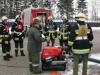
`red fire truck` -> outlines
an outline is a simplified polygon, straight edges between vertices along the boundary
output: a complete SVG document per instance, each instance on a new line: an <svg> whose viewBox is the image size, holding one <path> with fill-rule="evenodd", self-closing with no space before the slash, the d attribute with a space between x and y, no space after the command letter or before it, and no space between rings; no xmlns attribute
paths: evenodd
<svg viewBox="0 0 100 75"><path fill-rule="evenodd" d="M37 8L29 7L31 8L27 8L22 11L21 15L21 19L23 23L24 26L30 26L32 23L34 18L39 17L41 19L41 23L45 23L46 22L48 17L53 15L52 14L52 13L50 9L44 8Z"/></svg>

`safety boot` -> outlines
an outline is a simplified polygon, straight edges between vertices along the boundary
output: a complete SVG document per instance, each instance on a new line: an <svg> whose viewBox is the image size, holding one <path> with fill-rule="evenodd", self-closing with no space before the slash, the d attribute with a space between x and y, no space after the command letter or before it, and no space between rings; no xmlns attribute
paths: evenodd
<svg viewBox="0 0 100 75"><path fill-rule="evenodd" d="M8 59L9 58L13 58L14 57L9 54L7 54Z"/></svg>
<svg viewBox="0 0 100 75"><path fill-rule="evenodd" d="M31 72L33 72L32 65L30 65L29 70Z"/></svg>
<svg viewBox="0 0 100 75"><path fill-rule="evenodd" d="M15 56L18 57L18 50L15 50Z"/></svg>
<svg viewBox="0 0 100 75"><path fill-rule="evenodd" d="M21 52L20 50L21 56L25 56L24 52L22 50Z"/></svg>
<svg viewBox="0 0 100 75"><path fill-rule="evenodd" d="M3 57L3 58L5 61L9 61L10 59L6 56Z"/></svg>

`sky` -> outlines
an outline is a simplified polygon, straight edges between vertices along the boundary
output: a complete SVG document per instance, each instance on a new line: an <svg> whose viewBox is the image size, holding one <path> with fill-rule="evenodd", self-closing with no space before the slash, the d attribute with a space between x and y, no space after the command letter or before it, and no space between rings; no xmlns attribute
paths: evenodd
<svg viewBox="0 0 100 75"><path fill-rule="evenodd" d="M100 2L99 0L86 0L88 7L88 18L90 19L92 15L92 8L94 8L94 9L98 8L98 17L100 17L99 11L100 13L99 9L100 9L99 7L100 5L99 1ZM74 0L74 8L76 5L77 0ZM92 3L94 6L92 7Z"/></svg>

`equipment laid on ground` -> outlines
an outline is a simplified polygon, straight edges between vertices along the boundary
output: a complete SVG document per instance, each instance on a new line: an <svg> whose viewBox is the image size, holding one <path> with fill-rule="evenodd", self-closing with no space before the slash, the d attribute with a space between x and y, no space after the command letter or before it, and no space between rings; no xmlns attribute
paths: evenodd
<svg viewBox="0 0 100 75"><path fill-rule="evenodd" d="M44 46L42 52L42 58L41 56L42 64L42 69L45 70L46 68L44 67L48 66L46 67L55 66L61 66L62 68L60 69L65 70L66 69L66 65L67 61L66 58L66 54L65 50L59 47L48 46Z"/></svg>
<svg viewBox="0 0 100 75"><path fill-rule="evenodd" d="M100 60L99 59L89 58L88 57L88 61L94 62L100 64Z"/></svg>

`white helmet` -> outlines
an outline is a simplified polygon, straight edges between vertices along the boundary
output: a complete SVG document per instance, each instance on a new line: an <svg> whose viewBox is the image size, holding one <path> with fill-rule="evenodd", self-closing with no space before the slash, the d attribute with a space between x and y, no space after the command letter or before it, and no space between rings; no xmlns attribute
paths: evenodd
<svg viewBox="0 0 100 75"><path fill-rule="evenodd" d="M53 20L53 18L54 17L50 16L49 15L48 20Z"/></svg>
<svg viewBox="0 0 100 75"><path fill-rule="evenodd" d="M67 21L67 17L68 16L64 15L63 14L62 19L66 19Z"/></svg>
<svg viewBox="0 0 100 75"><path fill-rule="evenodd" d="M2 21L9 19L5 16L4 15L1 19L1 21Z"/></svg>
<svg viewBox="0 0 100 75"><path fill-rule="evenodd" d="M74 17L77 19L75 20L80 21L85 21L85 14L81 13L80 13Z"/></svg>
<svg viewBox="0 0 100 75"><path fill-rule="evenodd" d="M20 15L16 15L16 18L14 19L21 18Z"/></svg>

